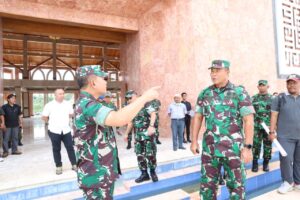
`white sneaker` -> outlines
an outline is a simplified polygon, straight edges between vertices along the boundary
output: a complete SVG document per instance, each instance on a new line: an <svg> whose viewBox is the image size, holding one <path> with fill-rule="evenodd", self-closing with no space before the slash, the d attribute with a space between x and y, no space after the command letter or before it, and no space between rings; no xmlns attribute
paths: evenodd
<svg viewBox="0 0 300 200"><path fill-rule="evenodd" d="M295 183L294 187L295 189L300 191L300 184L296 185Z"/></svg>
<svg viewBox="0 0 300 200"><path fill-rule="evenodd" d="M0 162L3 162L4 160L1 156L0 158Z"/></svg>
<svg viewBox="0 0 300 200"><path fill-rule="evenodd" d="M284 181L278 189L278 191L277 189L278 193L285 194L288 192L292 191L293 189L293 185L289 184L288 182Z"/></svg>

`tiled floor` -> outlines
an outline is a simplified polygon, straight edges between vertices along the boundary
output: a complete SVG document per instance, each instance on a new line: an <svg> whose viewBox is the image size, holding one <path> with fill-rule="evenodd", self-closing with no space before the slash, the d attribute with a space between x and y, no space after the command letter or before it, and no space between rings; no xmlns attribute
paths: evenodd
<svg viewBox="0 0 300 200"><path fill-rule="evenodd" d="M55 169L53 161L51 146L49 139L46 133L44 123L38 118L33 118L31 119L25 119L24 136L24 146L19 149L24 153L18 156L10 155L4 160L6 161L0 163L0 178L1 182L0 187L0 193L2 193L37 186L47 185L53 183L63 182L76 179L76 175L72 170L67 156L66 151L62 146L62 155L64 166L64 171L62 175L55 175ZM175 152L172 149L171 138L161 138L162 145L158 145L158 153L157 158L159 163L162 163L174 160L179 160L185 158L192 158L193 156L189 149L189 145L186 145L187 150L179 150ZM137 161L133 149L126 150L126 145L121 136L117 136L121 164L121 168L124 170L132 169L137 167ZM273 198L277 200L286 199L292 200L299 199L300 191L293 191L285 195L279 195L276 191L272 191L256 198L256 200ZM249 171L248 177L254 175ZM61 196L61 199L66 199L66 197ZM276 166L271 165L271 169ZM78 195L78 191L74 191Z"/></svg>
<svg viewBox="0 0 300 200"><path fill-rule="evenodd" d="M76 176L75 172L71 170L71 165L68 159L66 151L62 143L62 148L63 174L59 176L55 174L55 167L53 159L50 141L46 133L44 124L40 118L36 117L31 119L24 119L24 139L23 141L24 145L19 149L24 153L21 155L9 155L4 161L0 163L0 178L1 182L6 184L0 184L0 193L17 190L21 188L26 188L34 186L39 186L47 184L61 182L71 180L75 180ZM162 145L158 145L158 153L157 157L158 163L167 162L173 160L178 160L184 158L193 157L192 153L189 150L189 145L186 145L187 150L179 150L175 152L172 149L171 139L167 138L161 138ZM126 144L121 136L117 136L119 152L121 164L121 168L125 170L137 167L136 157L133 149L128 150L125 148Z"/></svg>

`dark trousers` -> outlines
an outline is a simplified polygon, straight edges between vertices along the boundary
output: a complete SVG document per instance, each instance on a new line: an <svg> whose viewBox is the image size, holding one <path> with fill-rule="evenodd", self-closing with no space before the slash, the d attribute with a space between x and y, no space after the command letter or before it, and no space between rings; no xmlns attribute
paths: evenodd
<svg viewBox="0 0 300 200"><path fill-rule="evenodd" d="M285 157L280 156L280 167L282 179L284 181L286 181L291 184L294 183L298 185L300 184L300 140L298 139L278 138L279 143L280 143L287 153L287 156Z"/></svg>
<svg viewBox="0 0 300 200"><path fill-rule="evenodd" d="M8 152L9 148L8 144L11 137L12 139L12 153L16 152L18 149L17 150L18 145L18 141L19 127L14 127L12 128L6 128L6 130L4 134L3 148L4 152Z"/></svg>
<svg viewBox="0 0 300 200"><path fill-rule="evenodd" d="M185 115L185 126L186 132L185 130L186 134L186 140L190 140L190 130L191 120L191 116L189 115Z"/></svg>
<svg viewBox="0 0 300 200"><path fill-rule="evenodd" d="M76 160L71 133L72 132L70 132L66 134L59 134L53 133L50 131L48 131L49 136L51 140L53 153L54 159L57 168L62 166L61 155L61 142L63 142L68 154L69 159L72 165L76 165Z"/></svg>

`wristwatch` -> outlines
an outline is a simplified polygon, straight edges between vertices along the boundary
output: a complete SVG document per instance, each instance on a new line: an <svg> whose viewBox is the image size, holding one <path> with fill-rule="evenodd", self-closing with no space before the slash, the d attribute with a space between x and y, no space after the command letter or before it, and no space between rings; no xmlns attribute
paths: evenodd
<svg viewBox="0 0 300 200"><path fill-rule="evenodd" d="M253 145L251 144L244 144L244 147L248 149L252 149Z"/></svg>

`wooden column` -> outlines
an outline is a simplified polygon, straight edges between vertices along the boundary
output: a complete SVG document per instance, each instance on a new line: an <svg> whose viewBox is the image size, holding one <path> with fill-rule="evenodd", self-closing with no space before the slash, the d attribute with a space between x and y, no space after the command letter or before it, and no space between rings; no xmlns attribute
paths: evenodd
<svg viewBox="0 0 300 200"><path fill-rule="evenodd" d="M28 63L28 40L27 35L24 35L23 44L23 79L29 79Z"/></svg>
<svg viewBox="0 0 300 200"><path fill-rule="evenodd" d="M56 61L57 57L56 59L56 40L55 38L52 45L52 49L53 61L53 80L56 80L56 71L57 73Z"/></svg>
<svg viewBox="0 0 300 200"><path fill-rule="evenodd" d="M81 67L83 64L83 59L82 56L83 58L82 54L83 54L82 48L82 44L80 40L79 45L79 66L77 67Z"/></svg>

